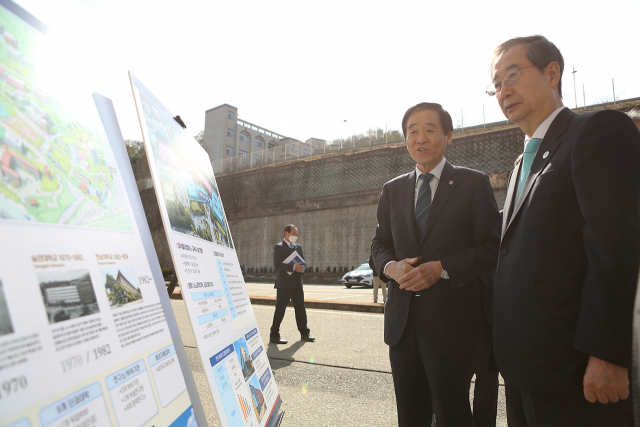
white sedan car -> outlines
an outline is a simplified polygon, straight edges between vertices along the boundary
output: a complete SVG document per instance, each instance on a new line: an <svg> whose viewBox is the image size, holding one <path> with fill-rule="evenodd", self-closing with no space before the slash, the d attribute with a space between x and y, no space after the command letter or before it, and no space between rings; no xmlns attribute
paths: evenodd
<svg viewBox="0 0 640 427"><path fill-rule="evenodd" d="M341 282L348 288L350 288L354 285L361 285L371 287L373 287L373 272L370 267L368 263L364 263L352 271L348 272L342 277Z"/></svg>

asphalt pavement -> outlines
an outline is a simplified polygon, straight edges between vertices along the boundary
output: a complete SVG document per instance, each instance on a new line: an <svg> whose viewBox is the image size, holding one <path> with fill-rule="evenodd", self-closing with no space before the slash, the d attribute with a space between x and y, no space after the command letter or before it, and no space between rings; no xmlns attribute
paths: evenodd
<svg viewBox="0 0 640 427"><path fill-rule="evenodd" d="M373 303L373 288L359 286L348 289L342 284L304 284L305 300L310 299L320 301L370 303ZM276 290L273 283L248 282L246 285L250 296L271 297L276 297ZM379 288L378 293L378 303L382 304L383 299L381 290Z"/></svg>
<svg viewBox="0 0 640 427"><path fill-rule="evenodd" d="M346 311L307 309L308 323L311 333L317 339L315 343L301 341L296 327L293 308L288 308L281 329L282 338L290 340L285 346L268 343L269 331L274 310L274 306L253 304L253 308L272 369L283 403L281 410L287 411L283 420L282 427L391 426L397 425L394 393L388 356L388 348L383 341L383 314ZM171 300L175 312L197 386L210 426L219 426L216 413L188 320L184 303L180 300ZM372 303L372 288L347 288L337 285L305 285L305 299L331 298L323 301ZM247 283L247 287L252 298L258 294L265 297L276 296L272 283ZM501 380L498 413L498 427L506 427L504 388ZM469 393L472 398L473 382Z"/></svg>

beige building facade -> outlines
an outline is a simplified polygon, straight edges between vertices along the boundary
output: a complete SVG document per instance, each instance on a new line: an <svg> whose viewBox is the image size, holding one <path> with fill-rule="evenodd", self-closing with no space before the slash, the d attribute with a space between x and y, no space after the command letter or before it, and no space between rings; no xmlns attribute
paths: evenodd
<svg viewBox="0 0 640 427"><path fill-rule="evenodd" d="M205 111L205 126L202 144L210 157L215 173L225 172L225 166L232 165L231 159L236 159L243 167L257 167L267 164L296 159L302 157L313 155L317 148L326 146L326 141L315 138L311 138L304 142L294 139L238 118L238 109L228 104L224 104Z"/></svg>

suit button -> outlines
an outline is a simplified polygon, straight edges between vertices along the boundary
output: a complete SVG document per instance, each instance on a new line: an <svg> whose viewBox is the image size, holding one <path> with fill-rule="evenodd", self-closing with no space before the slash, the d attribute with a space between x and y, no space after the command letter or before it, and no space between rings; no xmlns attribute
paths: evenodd
<svg viewBox="0 0 640 427"><path fill-rule="evenodd" d="M502 255L506 255L508 253L508 249L506 248L502 248L501 253Z"/></svg>

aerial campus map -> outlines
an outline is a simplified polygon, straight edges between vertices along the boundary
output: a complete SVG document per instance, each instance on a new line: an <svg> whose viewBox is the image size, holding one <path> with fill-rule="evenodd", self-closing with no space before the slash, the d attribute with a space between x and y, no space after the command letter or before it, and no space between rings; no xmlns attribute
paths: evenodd
<svg viewBox="0 0 640 427"><path fill-rule="evenodd" d="M38 65L35 59L38 52L38 33L4 8L0 8L0 218L124 230L131 230L132 226L121 181L105 135L81 123L38 83Z"/></svg>
<svg viewBox="0 0 640 427"><path fill-rule="evenodd" d="M228 247L233 248L219 193L209 158L193 137L186 135L173 119L167 117L140 89L139 94L154 161L161 184L160 186L172 230Z"/></svg>

